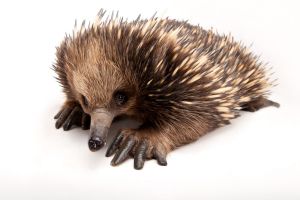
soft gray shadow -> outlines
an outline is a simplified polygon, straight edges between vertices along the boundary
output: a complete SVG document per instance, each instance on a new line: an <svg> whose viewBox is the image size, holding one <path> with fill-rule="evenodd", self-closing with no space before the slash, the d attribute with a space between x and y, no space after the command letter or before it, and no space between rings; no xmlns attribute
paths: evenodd
<svg viewBox="0 0 300 200"><path fill-rule="evenodd" d="M125 128L136 128L140 126L140 123L137 121L128 117L124 116L121 117L116 119L113 123L110 129L107 140L107 146L111 143L113 139L118 133L120 129Z"/></svg>

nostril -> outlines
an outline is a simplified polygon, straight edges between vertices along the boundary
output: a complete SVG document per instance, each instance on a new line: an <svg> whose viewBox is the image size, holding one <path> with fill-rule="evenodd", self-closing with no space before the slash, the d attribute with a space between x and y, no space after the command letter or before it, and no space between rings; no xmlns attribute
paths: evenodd
<svg viewBox="0 0 300 200"><path fill-rule="evenodd" d="M93 150L93 152L98 150L102 148L103 147L105 143L104 142L101 138L97 136L94 136L90 138L88 142L89 148L92 152Z"/></svg>

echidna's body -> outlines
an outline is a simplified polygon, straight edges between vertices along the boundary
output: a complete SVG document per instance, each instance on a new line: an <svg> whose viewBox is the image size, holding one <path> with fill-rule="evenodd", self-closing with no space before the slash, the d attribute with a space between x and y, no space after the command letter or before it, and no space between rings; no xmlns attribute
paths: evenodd
<svg viewBox="0 0 300 200"><path fill-rule="evenodd" d="M230 119L236 118L241 109L253 111L265 106L277 104L265 98L271 85L266 69L247 49L240 44L233 41L232 37L222 36L187 23L173 20L152 18L148 20L136 20L132 22L127 22L115 17L105 21L101 20L103 13L100 13L98 22L86 28L82 27L79 31L72 36L67 37L58 50L55 69L67 95L68 100L61 112L68 108L68 113L58 121L57 127L64 125L67 130L73 123L83 125L87 122L79 122L81 118L87 118L85 113L91 114L91 121L92 137L99 127L109 127L112 119L117 115L126 114L141 120L144 124L137 130L123 130L106 154L110 155L119 149L111 164L117 164L124 160L130 152L135 153L135 168L141 168L145 157L155 157L161 164L165 164L165 156L167 152L181 145L192 142L202 135L218 127L229 123ZM126 103L117 106L114 98L117 90L126 95ZM84 112L66 120L75 106L83 107ZM97 145L90 140L90 149L104 142L106 134L100 134ZM94 117L95 109L111 117ZM101 120L109 122L101 125ZM77 108L78 114L81 108Z"/></svg>

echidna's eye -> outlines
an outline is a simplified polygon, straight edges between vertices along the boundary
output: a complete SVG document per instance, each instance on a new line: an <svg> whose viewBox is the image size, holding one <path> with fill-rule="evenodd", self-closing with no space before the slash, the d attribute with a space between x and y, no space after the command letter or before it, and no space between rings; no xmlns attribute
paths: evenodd
<svg viewBox="0 0 300 200"><path fill-rule="evenodd" d="M87 107L88 105L88 101L84 95L81 95L81 99L84 106Z"/></svg>
<svg viewBox="0 0 300 200"><path fill-rule="evenodd" d="M122 92L120 91L115 93L115 97L114 97L117 104L118 105L120 106L126 103L128 99L128 97L125 92Z"/></svg>

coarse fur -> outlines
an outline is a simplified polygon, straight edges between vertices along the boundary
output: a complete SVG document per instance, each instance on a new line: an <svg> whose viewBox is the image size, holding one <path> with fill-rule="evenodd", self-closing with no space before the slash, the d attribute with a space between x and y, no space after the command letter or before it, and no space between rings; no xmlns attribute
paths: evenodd
<svg viewBox="0 0 300 200"><path fill-rule="evenodd" d="M151 147L147 152L147 157L151 159L153 148L163 149L166 153L184 144L190 143L210 131L230 123L230 120L239 116L239 111L244 110L254 111L262 107L271 105L278 106L278 104L267 99L270 87L274 85L274 81L270 80L270 74L265 65L242 44L234 41L231 36L220 35L211 30L207 31L198 26L192 25L184 21L178 21L166 18L162 19L155 17L145 20L139 18L130 22L112 14L105 20L103 19L105 11L101 10L95 23L87 26L83 24L72 35L68 35L57 50L57 61L54 66L59 81L63 87L67 97L65 106L79 104L85 113L89 114L94 110L100 107L108 110L117 116L125 114L141 121L142 125L137 129L127 129L122 132L128 136L133 134L137 141L147 138ZM116 106L113 97L116 91L124 91L128 96L128 102L123 106ZM83 95L88 103L83 102Z"/></svg>

